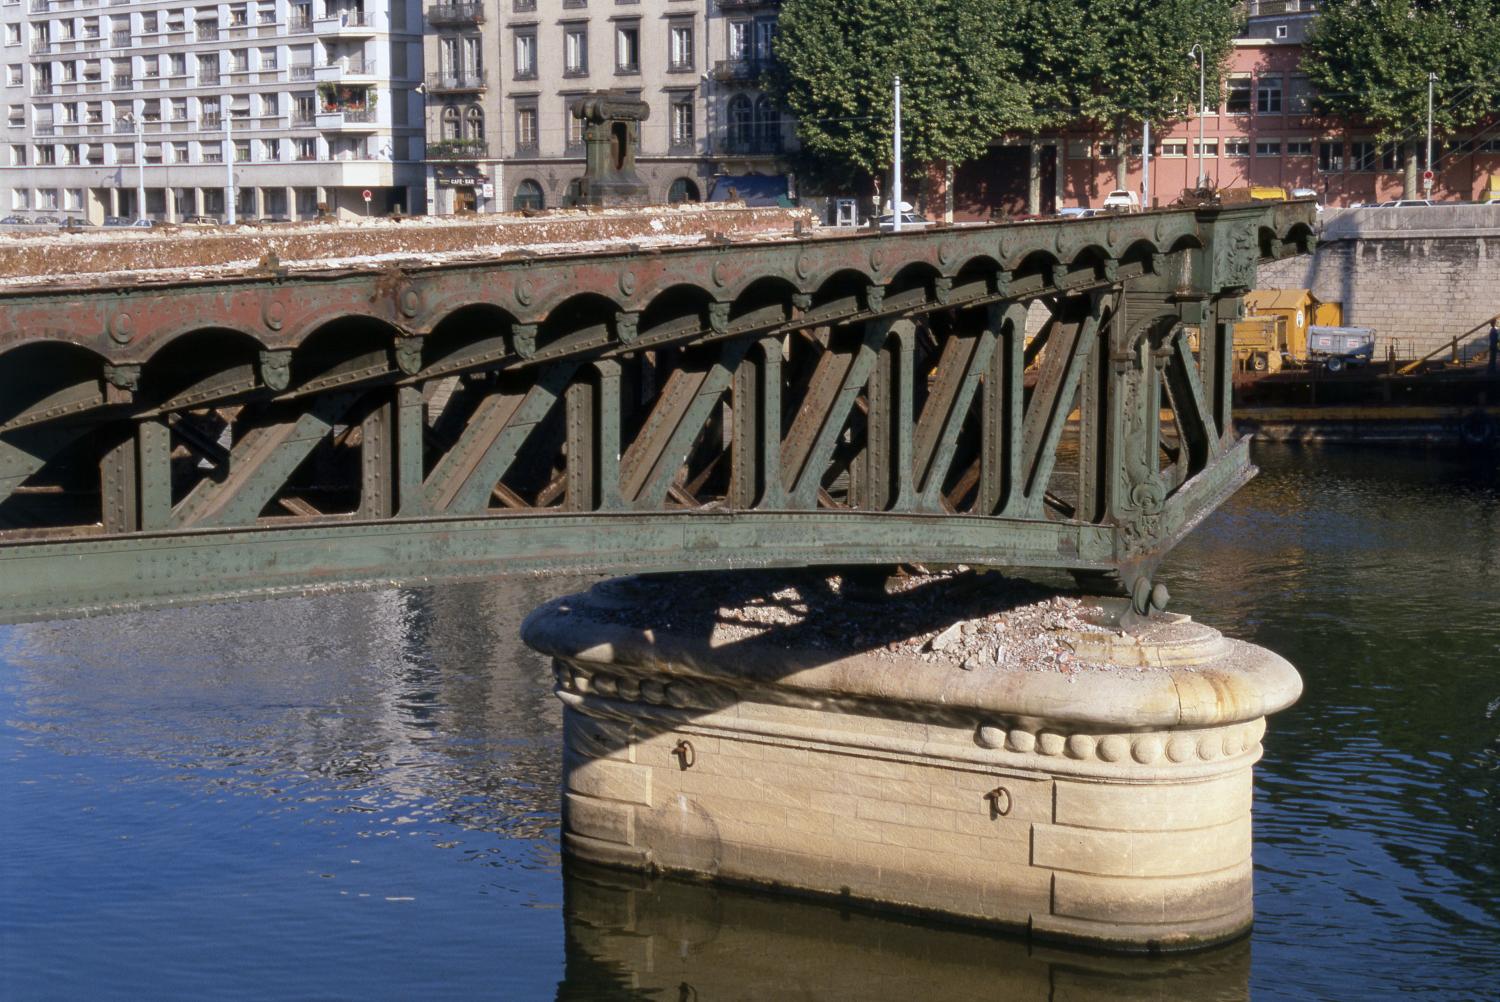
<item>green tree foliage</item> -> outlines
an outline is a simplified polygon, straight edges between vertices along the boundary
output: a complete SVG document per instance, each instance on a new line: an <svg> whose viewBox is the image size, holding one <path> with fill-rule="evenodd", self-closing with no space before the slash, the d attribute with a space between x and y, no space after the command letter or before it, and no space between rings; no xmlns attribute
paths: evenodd
<svg viewBox="0 0 1500 1002"><path fill-rule="evenodd" d="M1158 126L1181 119L1198 105L1199 66L1189 52L1195 44L1201 45L1206 56L1208 94L1217 95L1219 72L1228 56L1239 20L1232 0L1039 0L1031 7L1023 35L1037 118L1042 125L1055 127L1085 121L1114 134L1121 148L1117 171L1122 186L1125 167L1124 139L1138 134L1143 120Z"/></svg>
<svg viewBox="0 0 1500 1002"><path fill-rule="evenodd" d="M1443 136L1493 116L1500 107L1500 0L1326 0L1305 45L1303 66L1316 90L1318 111L1370 124L1383 142L1426 136L1428 73L1435 73L1434 131Z"/></svg>
<svg viewBox="0 0 1500 1002"><path fill-rule="evenodd" d="M981 155L993 138L1031 124L1031 105L1015 37L1023 12L1032 0L784 0L774 51L779 64L766 81L783 108L795 116L804 151L820 159L876 175L891 165L893 79L898 73L902 80L904 157L913 163L968 160Z"/></svg>
<svg viewBox="0 0 1500 1002"><path fill-rule="evenodd" d="M1025 134L1082 120L1128 135L1146 118L1160 124L1178 118L1197 101L1197 67L1187 53L1195 42L1205 46L1212 82L1230 49L1236 23L1234 0L784 0L775 52L780 64L769 82L783 107L796 117L803 148L815 157L877 174L891 159L891 79L899 71L903 82L903 133L905 154L912 163L972 160L1003 134Z"/></svg>

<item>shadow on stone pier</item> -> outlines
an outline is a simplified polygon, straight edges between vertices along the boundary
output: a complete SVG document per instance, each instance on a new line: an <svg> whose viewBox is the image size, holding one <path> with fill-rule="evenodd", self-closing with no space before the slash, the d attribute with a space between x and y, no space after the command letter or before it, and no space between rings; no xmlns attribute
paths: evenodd
<svg viewBox="0 0 1500 1002"><path fill-rule="evenodd" d="M736 888L632 874L570 860L565 868L566 974L557 994L560 1002L623 1000L811 999L868 1002L986 998L1044 1002L1130 1002L1134 1000L1248 1000L1251 947L1248 939L1188 956L1140 957L1094 954L1030 945L1019 939Z"/></svg>

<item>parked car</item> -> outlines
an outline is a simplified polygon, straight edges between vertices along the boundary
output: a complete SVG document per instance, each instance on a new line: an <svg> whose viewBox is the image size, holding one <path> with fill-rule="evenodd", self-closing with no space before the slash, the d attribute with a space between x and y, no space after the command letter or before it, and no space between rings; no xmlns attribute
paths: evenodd
<svg viewBox="0 0 1500 1002"><path fill-rule="evenodd" d="M47 214L39 214L30 221L34 225L55 225L59 223L59 218L53 215Z"/></svg>
<svg viewBox="0 0 1500 1002"><path fill-rule="evenodd" d="M182 225L195 226L214 226L221 225L221 221L217 217L209 215L200 214L185 217L182 221Z"/></svg>
<svg viewBox="0 0 1500 1002"><path fill-rule="evenodd" d="M1086 207L1066 207L1058 211L1057 216L1064 218L1088 218L1104 214L1104 210L1100 208Z"/></svg>
<svg viewBox="0 0 1500 1002"><path fill-rule="evenodd" d="M148 218L138 218L127 224L132 228L151 228L158 225L156 220Z"/></svg>
<svg viewBox="0 0 1500 1002"><path fill-rule="evenodd" d="M1320 193L1316 190L1311 188L1292 188L1289 193L1289 197L1294 200L1313 199L1318 199ZM1321 213L1324 211L1324 205L1319 201L1315 206L1316 212Z"/></svg>
<svg viewBox="0 0 1500 1002"><path fill-rule="evenodd" d="M58 224L59 228L70 229L80 229L90 227L94 224L82 217L77 217L69 216L62 218Z"/></svg>
<svg viewBox="0 0 1500 1002"><path fill-rule="evenodd" d="M1378 207L1385 208L1428 207L1436 204L1434 201L1426 199L1396 199L1379 203Z"/></svg>
<svg viewBox="0 0 1500 1002"><path fill-rule="evenodd" d="M0 225L29 225L31 221L22 216L16 215L10 215L0 219Z"/></svg>
<svg viewBox="0 0 1500 1002"><path fill-rule="evenodd" d="M126 227L132 223L128 217L118 216L106 216L101 224L105 227Z"/></svg>
<svg viewBox="0 0 1500 1002"><path fill-rule="evenodd" d="M901 215L902 230L924 228L932 225L931 221L911 211L904 211ZM886 214L877 218L877 223L882 231L890 232L894 230L894 214Z"/></svg>
<svg viewBox="0 0 1500 1002"><path fill-rule="evenodd" d="M1108 193L1102 203L1102 207L1105 211L1134 213L1142 211L1138 194L1132 190L1122 189L1115 189Z"/></svg>

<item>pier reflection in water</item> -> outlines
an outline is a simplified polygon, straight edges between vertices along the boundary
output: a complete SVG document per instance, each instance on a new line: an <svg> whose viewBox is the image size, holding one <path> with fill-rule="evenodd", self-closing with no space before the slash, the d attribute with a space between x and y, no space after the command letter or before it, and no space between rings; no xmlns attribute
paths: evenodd
<svg viewBox="0 0 1500 1002"><path fill-rule="evenodd" d="M1272 727L1256 786L1257 927L1250 942L1171 961L1111 959L1033 947L1008 939L735 891L563 869L556 852L559 713L548 666L518 643L519 621L534 604L584 582L519 579L430 589L245 603L0 629L0 998L500 998L504 999L1147 998L1495 998L1500 972L1500 488L1494 467L1419 455L1260 450L1264 473L1172 556L1166 575L1180 609L1287 656L1304 671L1307 694Z"/></svg>

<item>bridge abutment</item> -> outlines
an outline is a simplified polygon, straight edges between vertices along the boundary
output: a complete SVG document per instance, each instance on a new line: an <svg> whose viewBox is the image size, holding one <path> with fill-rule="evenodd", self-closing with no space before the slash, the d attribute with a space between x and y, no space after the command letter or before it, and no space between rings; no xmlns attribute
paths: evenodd
<svg viewBox="0 0 1500 1002"><path fill-rule="evenodd" d="M1161 616L1131 634L1117 628L1119 608L1048 598L954 619L974 598L951 578L822 617L816 587L714 594L723 577L677 582L617 581L543 607L526 622L527 643L556 658L557 692L565 707L564 849L591 862L758 885L1027 931L1038 937L1137 950L1185 949L1233 939L1251 925L1251 773L1268 715L1294 702L1302 685L1293 667L1269 651L1231 640L1183 616ZM916 635L900 635L902 601L948 616L918 615Z"/></svg>

